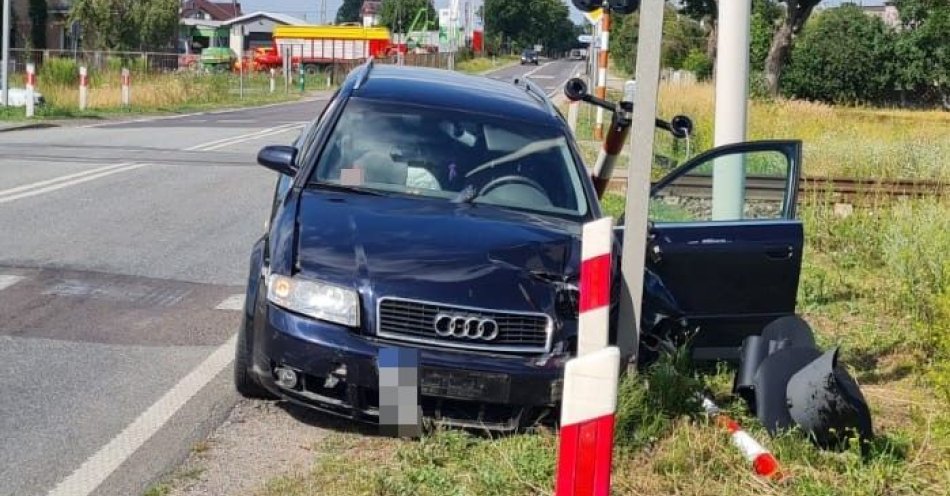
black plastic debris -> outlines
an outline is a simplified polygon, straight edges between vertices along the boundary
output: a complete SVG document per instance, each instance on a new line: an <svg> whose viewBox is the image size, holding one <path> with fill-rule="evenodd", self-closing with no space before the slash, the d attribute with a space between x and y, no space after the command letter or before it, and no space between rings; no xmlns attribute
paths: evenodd
<svg viewBox="0 0 950 496"><path fill-rule="evenodd" d="M817 347L812 329L804 320L797 316L787 316L774 321L765 327L761 335L746 338L740 352L740 362L734 384L734 393L745 401L750 411L755 414L771 435L796 427L807 433L818 446L826 449L843 448L849 440L856 437L865 442L874 436L869 408L856 382L838 362L838 348L824 353Z"/></svg>

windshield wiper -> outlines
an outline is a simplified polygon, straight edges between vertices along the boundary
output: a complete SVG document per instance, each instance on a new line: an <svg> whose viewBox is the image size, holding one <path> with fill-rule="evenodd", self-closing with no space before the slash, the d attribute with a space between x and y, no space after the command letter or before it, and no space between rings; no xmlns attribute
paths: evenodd
<svg viewBox="0 0 950 496"><path fill-rule="evenodd" d="M325 182L311 182L307 186L317 189L327 190L331 191L348 192L366 195L377 196L385 196L385 193L375 190L364 188L359 186Z"/></svg>

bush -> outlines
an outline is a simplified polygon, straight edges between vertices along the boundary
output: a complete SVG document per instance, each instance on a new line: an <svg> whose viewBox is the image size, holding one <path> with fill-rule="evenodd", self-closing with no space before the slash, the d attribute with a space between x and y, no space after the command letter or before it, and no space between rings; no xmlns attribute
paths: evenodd
<svg viewBox="0 0 950 496"><path fill-rule="evenodd" d="M40 69L38 76L42 83L52 85L70 86L78 84L79 80L79 65L75 60L64 58L51 58L44 63Z"/></svg>
<svg viewBox="0 0 950 496"><path fill-rule="evenodd" d="M710 79L712 75L714 64L712 60L700 49L693 48L687 54L682 64L683 69L693 72L700 81Z"/></svg>

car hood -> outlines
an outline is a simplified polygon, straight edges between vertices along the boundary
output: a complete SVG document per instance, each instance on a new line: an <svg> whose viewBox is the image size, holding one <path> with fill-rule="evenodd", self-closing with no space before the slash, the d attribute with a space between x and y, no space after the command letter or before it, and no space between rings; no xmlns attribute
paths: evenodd
<svg viewBox="0 0 950 496"><path fill-rule="evenodd" d="M565 283L575 281L579 263L580 223L483 205L456 204L446 201L390 196L376 196L308 190L303 192L298 213L297 266L302 275L356 287L361 295L365 311L373 314L371 305L382 296L398 297L464 306L513 311L539 311L554 316L558 290L565 288Z"/></svg>

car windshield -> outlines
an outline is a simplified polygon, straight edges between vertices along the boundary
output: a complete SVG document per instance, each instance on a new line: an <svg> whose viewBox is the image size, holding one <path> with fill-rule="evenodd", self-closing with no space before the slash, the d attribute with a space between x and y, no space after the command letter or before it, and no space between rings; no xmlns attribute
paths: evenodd
<svg viewBox="0 0 950 496"><path fill-rule="evenodd" d="M572 217L587 216L588 207L578 168L564 132L554 127L540 126L478 114L354 98L350 100L319 159L311 185L331 185L450 201L475 203Z"/></svg>

